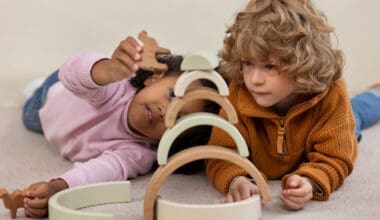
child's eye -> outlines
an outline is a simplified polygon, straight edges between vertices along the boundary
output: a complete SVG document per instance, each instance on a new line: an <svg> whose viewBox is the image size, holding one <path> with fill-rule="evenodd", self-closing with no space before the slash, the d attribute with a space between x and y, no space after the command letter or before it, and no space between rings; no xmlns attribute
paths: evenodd
<svg viewBox="0 0 380 220"><path fill-rule="evenodd" d="M181 114L177 114L176 120L180 119L182 116Z"/></svg>
<svg viewBox="0 0 380 220"><path fill-rule="evenodd" d="M265 68L270 70L275 68L275 65L271 64L267 64L266 66L265 64Z"/></svg>
<svg viewBox="0 0 380 220"><path fill-rule="evenodd" d="M251 61L244 60L241 62L243 66L249 66L253 65L253 62Z"/></svg>
<svg viewBox="0 0 380 220"><path fill-rule="evenodd" d="M170 98L174 98L175 96L174 90L170 89L169 92L169 96Z"/></svg>

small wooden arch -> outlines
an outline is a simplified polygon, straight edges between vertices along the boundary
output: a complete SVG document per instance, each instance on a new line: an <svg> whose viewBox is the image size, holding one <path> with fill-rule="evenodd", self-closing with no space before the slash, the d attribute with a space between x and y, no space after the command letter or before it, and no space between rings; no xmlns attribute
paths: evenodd
<svg viewBox="0 0 380 220"><path fill-rule="evenodd" d="M212 158L213 159L219 159L231 162L239 166L248 172L248 173L255 181L260 191L262 197L264 201L270 201L271 199L269 188L260 172L257 169L249 160L238 155L235 151L219 146L203 145L205 146L199 146L186 149L174 155L170 158L168 163L164 166L160 166L155 172L150 180L145 194L144 201L144 220L154 220L154 207L155 203L159 190L165 181L167 177L171 175L176 169L188 163L196 160Z"/></svg>
<svg viewBox="0 0 380 220"><path fill-rule="evenodd" d="M205 79L209 80L215 84L221 96L228 96L229 92L228 87L225 81L221 75L215 71L201 71L198 70L194 71L186 72L182 74L181 74L176 83L174 87L174 90L175 96L179 97L183 97L187 88L193 81L201 79Z"/></svg>
<svg viewBox="0 0 380 220"><path fill-rule="evenodd" d="M206 125L215 126L225 131L232 137L236 144L239 155L243 157L248 157L249 153L248 148L244 139L238 129L223 118L217 115L209 113L203 112L199 112L197 113L193 113L180 118L177 122L172 128L168 128L164 133L159 143L157 153L157 160L159 165L163 165L167 163L168 155L171 146L174 141L181 133L189 128L202 125Z"/></svg>
<svg viewBox="0 0 380 220"><path fill-rule="evenodd" d="M190 55L186 56L185 57L181 64L181 70L187 71L198 70L214 70L219 64L218 57L213 53L205 51L201 51L197 52Z"/></svg>
<svg viewBox="0 0 380 220"><path fill-rule="evenodd" d="M206 99L212 101L216 103L224 109L227 114L227 118L230 123L234 124L238 123L238 118L236 112L227 97L223 97L219 95L219 94L216 90L209 88L201 88L186 93L183 98L175 98L169 105L167 109L167 113L165 117L165 124L167 128L173 127L176 120L179 112L182 107L189 102L199 99Z"/></svg>

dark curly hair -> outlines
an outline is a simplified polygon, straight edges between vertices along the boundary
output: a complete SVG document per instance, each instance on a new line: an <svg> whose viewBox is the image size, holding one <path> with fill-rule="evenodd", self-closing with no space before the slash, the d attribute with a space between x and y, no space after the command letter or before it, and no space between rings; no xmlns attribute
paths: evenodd
<svg viewBox="0 0 380 220"><path fill-rule="evenodd" d="M184 132L178 137L176 139L172 145L169 152L169 156L187 148L194 146L207 144L210 136L212 127L210 126L198 126L189 129ZM164 76L168 76L176 74L179 75L183 73L180 68L183 58L182 56L178 55L164 55L160 54L156 56L158 62L164 63L168 65L168 69ZM150 77L154 72L139 69L135 77L130 79L131 85L138 89L138 93L144 86L144 81ZM192 174L200 171L204 169L204 163L203 159L198 161L195 161L181 167L175 173ZM205 103L205 111L208 112L217 114L219 112L220 106L212 101L206 100ZM204 79L199 79L202 86L211 88L216 89L216 85L212 82L208 80ZM153 171L159 166L156 162L152 169Z"/></svg>

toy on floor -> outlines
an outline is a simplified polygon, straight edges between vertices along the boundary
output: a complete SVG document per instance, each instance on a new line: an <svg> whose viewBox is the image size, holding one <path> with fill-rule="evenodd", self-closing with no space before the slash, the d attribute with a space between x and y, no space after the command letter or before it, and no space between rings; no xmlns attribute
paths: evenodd
<svg viewBox="0 0 380 220"><path fill-rule="evenodd" d="M171 53L169 49L163 48L159 46L157 42L154 38L148 37L148 35L146 31L141 31L143 32L140 32L138 37L144 44L142 47L141 60L137 62L137 65L142 69L150 71L159 74L164 73L166 72L168 68L166 64L160 63L157 61L156 56L158 54L169 54Z"/></svg>
<svg viewBox="0 0 380 220"><path fill-rule="evenodd" d="M10 210L11 219L12 218L16 218L17 210L18 208L22 208L24 207L24 203L23 201L25 197L26 191L28 189L22 190L24 191L18 190L14 190L10 195L7 190L3 188L0 188L0 198L2 198L3 199L4 207Z"/></svg>
<svg viewBox="0 0 380 220"><path fill-rule="evenodd" d="M232 105L227 98L228 94L228 88L222 77L214 71L218 63L216 58L203 53L198 53L184 58L182 69L188 72L183 73L177 81L174 90L176 97L169 105L165 118L166 130L158 146L157 159L160 166L153 175L147 187L144 199L144 220L169 220L180 219L185 220L189 219L210 220L229 220L235 218L242 220L258 219L261 214L261 199L268 202L271 198L270 191L263 177L253 164L247 159L249 152L246 144L242 136L233 123L237 123L237 115ZM239 202L224 204L190 205L167 201L157 195L159 190L168 176L181 166L196 160L214 158L228 161L242 167L256 182L261 194ZM96 219L109 220L113 219L113 215L80 211L76 209L88 206L117 202L130 202L130 181L115 182L101 183L67 189L60 192L51 197L49 201L49 219L53 220L70 219L85 220ZM216 126L230 134L237 146L237 152L223 147L206 145L192 147L177 153L168 159L168 153L173 142L184 130L200 125L207 125ZM227 114L228 121L217 115L209 113L193 113L185 116L176 121L177 115L182 106L195 99L208 99L219 104ZM210 80L217 86L217 90L205 89L205 88L185 93L187 86L193 81L202 78ZM142 32L142 39L147 36Z"/></svg>
<svg viewBox="0 0 380 220"><path fill-rule="evenodd" d="M254 196L246 200L227 204L197 205L191 205L167 201L158 196L158 191L168 177L178 168L193 161L211 158L225 160L235 164L243 168L255 181L260 191L263 200L267 201L271 200L269 189L263 177L253 164L245 157L249 156L248 148L244 139L236 127L231 124L237 123L237 115L232 105L227 98L228 94L228 89L227 85L223 79L215 70L217 63L215 58L204 53L199 53L185 58L180 68L185 71L179 78L175 84L174 91L176 98L169 104L165 119L167 129L160 141L157 154L157 159L160 166L155 172L150 180L145 194L144 203L144 220L177 220L180 215L182 220L200 219L201 220L219 220L237 218L240 220L247 220L258 219L261 215L261 200L260 196ZM222 129L230 135L237 145L237 152L223 147L207 145L191 147L175 154L168 160L168 154L171 146L177 137L183 132L192 127L200 126L205 125L215 126ZM206 99L218 103L226 113L228 121L217 115L209 113L193 113L185 116L174 122L181 107L194 99ZM210 80L217 86L218 91L210 89L201 89L195 90L185 93L187 86L193 81L201 78ZM194 66L200 69L201 70L195 70Z"/></svg>
<svg viewBox="0 0 380 220"><path fill-rule="evenodd" d="M113 214L82 211L77 209L103 204L120 203L126 203L131 201L131 187L129 181L114 181L110 182L100 183L93 184L70 188L57 193L49 199L49 220L67 220L71 219L80 220L113 220Z"/></svg>

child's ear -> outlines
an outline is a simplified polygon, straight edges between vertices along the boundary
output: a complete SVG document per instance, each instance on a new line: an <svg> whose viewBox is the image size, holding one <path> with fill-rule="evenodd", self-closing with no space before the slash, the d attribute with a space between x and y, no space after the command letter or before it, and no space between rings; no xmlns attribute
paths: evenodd
<svg viewBox="0 0 380 220"><path fill-rule="evenodd" d="M154 73L148 78L144 81L144 86L147 86L155 82L164 76L164 72L156 72Z"/></svg>

